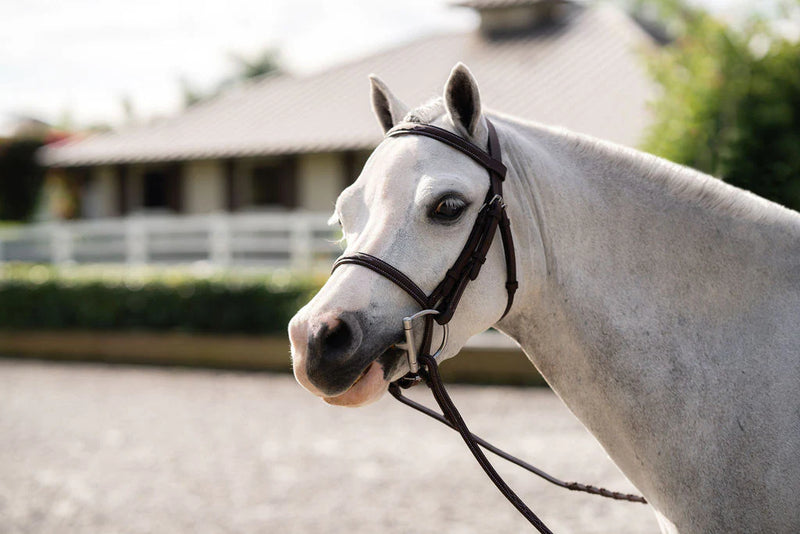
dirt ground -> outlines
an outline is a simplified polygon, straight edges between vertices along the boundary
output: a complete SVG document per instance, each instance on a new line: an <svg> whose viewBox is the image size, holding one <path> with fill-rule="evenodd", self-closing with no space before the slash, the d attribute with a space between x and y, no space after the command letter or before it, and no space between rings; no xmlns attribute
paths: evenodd
<svg viewBox="0 0 800 534"><path fill-rule="evenodd" d="M491 485L456 434L389 398L362 409L331 408L302 390L290 376L212 371L0 360L0 532L5 533L455 533L533 532L531 528ZM549 390L532 388L452 386L451 393L474 432L562 478L600 485L625 492L634 491L594 440ZM516 467L495 463L508 482L555 533L658 533L655 518L646 506L575 494L549 485ZM416 388L413 397L432 403L423 387Z"/></svg>

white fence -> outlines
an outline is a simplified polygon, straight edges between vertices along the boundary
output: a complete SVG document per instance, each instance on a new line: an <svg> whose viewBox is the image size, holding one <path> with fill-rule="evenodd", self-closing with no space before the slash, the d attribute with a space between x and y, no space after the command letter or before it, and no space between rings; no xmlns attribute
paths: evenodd
<svg viewBox="0 0 800 534"><path fill-rule="evenodd" d="M341 251L336 243L339 232L327 226L326 215L300 212L219 214L196 216L150 215L134 215L127 218L44 223L0 229L0 261L18 261L62 264L77 263L177 264L204 261L220 266L237 265L288 267L305 270L330 264Z"/></svg>

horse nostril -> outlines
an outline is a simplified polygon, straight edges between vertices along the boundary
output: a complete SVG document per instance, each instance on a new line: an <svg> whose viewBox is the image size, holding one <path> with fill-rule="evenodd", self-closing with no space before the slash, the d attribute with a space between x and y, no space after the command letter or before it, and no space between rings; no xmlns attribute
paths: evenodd
<svg viewBox="0 0 800 534"><path fill-rule="evenodd" d="M331 363L344 361L349 357L354 349L361 341L347 317L341 317L329 318L318 325L309 338L309 358L312 362L321 360L325 360Z"/></svg>
<svg viewBox="0 0 800 534"><path fill-rule="evenodd" d="M352 337L352 333L347 323L343 321L337 321L332 327L328 328L324 336L323 345L328 351L337 352L348 347L351 343Z"/></svg>
<svg viewBox="0 0 800 534"><path fill-rule="evenodd" d="M361 345L363 333L361 326L364 322L357 313L345 311L335 314L329 314L319 318L309 335L306 365L306 375L313 386L328 395L341 393L349 387L363 369L363 365L355 355Z"/></svg>

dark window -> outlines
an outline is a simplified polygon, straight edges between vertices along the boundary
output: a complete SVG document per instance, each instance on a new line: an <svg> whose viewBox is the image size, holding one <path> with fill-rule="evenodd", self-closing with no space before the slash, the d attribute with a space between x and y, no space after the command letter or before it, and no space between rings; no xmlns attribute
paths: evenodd
<svg viewBox="0 0 800 534"><path fill-rule="evenodd" d="M168 207L168 177L164 171L147 171L144 176L144 184L143 207L148 208L163 208Z"/></svg>
<svg viewBox="0 0 800 534"><path fill-rule="evenodd" d="M294 161L290 158L270 165L262 165L253 169L252 178L252 201L255 206L278 206L292 208L296 206L296 186Z"/></svg>
<svg viewBox="0 0 800 534"><path fill-rule="evenodd" d="M171 163L160 167L148 169L143 176L142 207L146 209L160 209L167 208L173 212L180 213L182 209L182 163Z"/></svg>

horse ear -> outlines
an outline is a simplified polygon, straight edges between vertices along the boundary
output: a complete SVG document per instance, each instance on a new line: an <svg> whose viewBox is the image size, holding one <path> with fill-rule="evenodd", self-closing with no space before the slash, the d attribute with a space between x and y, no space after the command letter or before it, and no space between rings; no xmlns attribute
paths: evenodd
<svg viewBox="0 0 800 534"><path fill-rule="evenodd" d="M466 137L475 137L481 124L481 103L477 83L469 69L460 61L452 70L445 87L444 94L444 99L447 111L455 127Z"/></svg>
<svg viewBox="0 0 800 534"><path fill-rule="evenodd" d="M401 121L408 111L408 108L398 99L393 95L384 82L372 73L369 77L371 85L371 95L372 107L384 132L384 133Z"/></svg>

